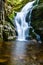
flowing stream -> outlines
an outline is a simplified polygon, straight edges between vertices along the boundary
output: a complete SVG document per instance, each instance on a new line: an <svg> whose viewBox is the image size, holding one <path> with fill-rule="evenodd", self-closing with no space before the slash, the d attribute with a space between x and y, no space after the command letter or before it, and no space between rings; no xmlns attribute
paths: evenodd
<svg viewBox="0 0 43 65"><path fill-rule="evenodd" d="M31 14L34 7L38 5L39 0L35 0L31 2L29 2L22 8L20 12L17 12L17 14L14 19L15 22L18 35L17 40L21 41L25 41L27 36L28 38L29 36L29 29L32 28L31 23ZM29 12L29 16L28 19L29 19L27 23L26 21L26 17ZM40 38L39 35L36 34L37 38ZM34 4L35 4L35 5L34 6ZM34 31L34 30L33 29L33 31Z"/></svg>

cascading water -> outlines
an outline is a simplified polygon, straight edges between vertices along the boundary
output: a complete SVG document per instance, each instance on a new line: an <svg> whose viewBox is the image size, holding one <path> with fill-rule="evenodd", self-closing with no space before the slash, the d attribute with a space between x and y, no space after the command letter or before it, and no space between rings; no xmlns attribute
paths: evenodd
<svg viewBox="0 0 43 65"><path fill-rule="evenodd" d="M20 12L18 12L14 19L15 22L18 35L17 40L21 41L25 41L27 36L29 36L29 30L31 27L30 22L31 24L31 14L34 7L33 5L36 1L37 3L35 6L39 5L38 4L38 1L40 0L35 1L37 0L30 2L25 5ZM26 17L29 12L29 18L28 16L29 20L29 23L26 22Z"/></svg>

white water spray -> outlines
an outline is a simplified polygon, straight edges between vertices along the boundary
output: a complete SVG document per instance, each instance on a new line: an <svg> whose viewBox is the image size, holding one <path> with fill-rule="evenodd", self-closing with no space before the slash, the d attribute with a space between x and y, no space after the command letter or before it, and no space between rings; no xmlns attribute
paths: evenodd
<svg viewBox="0 0 43 65"><path fill-rule="evenodd" d="M18 35L17 40L21 41L25 41L26 40L26 36L29 36L29 30L31 27L30 22L31 24L31 14L34 6L33 5L36 1L36 0L31 2L30 2L25 5L20 12L16 13L18 14L16 15L14 20L15 20L16 27ZM26 21L26 17L29 12L29 25ZM38 5L38 3L36 4ZM36 5L35 4L35 6L36 6ZM38 2L38 0L37 1Z"/></svg>

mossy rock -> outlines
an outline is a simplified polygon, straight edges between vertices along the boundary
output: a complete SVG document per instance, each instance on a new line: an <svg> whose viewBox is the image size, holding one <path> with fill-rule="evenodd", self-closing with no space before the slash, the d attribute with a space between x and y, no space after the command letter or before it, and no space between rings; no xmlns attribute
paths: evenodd
<svg viewBox="0 0 43 65"><path fill-rule="evenodd" d="M35 30L36 33L40 35L40 36L43 41L43 36L42 38L43 34L43 3L41 4L36 8L32 11L32 20L31 18L32 23L31 24Z"/></svg>
<svg viewBox="0 0 43 65"><path fill-rule="evenodd" d="M40 3L43 3L43 0L39 0Z"/></svg>
<svg viewBox="0 0 43 65"><path fill-rule="evenodd" d="M43 27L43 16L42 15L43 15L43 7L42 4L40 5L32 11L32 23L34 27L36 26L36 28L38 27L38 28ZM39 26L39 27L38 26Z"/></svg>

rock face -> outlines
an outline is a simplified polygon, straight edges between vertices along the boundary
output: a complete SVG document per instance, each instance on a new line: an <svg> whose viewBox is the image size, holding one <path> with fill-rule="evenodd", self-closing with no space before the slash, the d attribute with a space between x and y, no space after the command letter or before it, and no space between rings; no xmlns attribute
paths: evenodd
<svg viewBox="0 0 43 65"><path fill-rule="evenodd" d="M43 40L43 2L42 4L43 1L41 0L40 0L41 4L39 4L39 6L32 11L32 24L31 24L35 30L36 33L40 35L42 42Z"/></svg>

